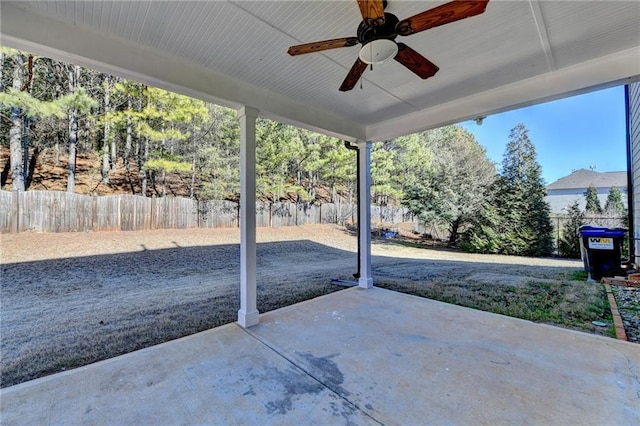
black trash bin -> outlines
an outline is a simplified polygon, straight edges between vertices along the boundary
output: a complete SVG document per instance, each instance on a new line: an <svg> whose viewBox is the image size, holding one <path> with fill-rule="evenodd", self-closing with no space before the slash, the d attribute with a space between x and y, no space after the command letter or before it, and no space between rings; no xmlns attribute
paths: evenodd
<svg viewBox="0 0 640 426"><path fill-rule="evenodd" d="M621 264L621 254L623 242L627 231L621 228L610 228L588 225L584 225L579 228L580 243L583 262L590 279L599 280L605 276L613 277L612 276L624 274Z"/></svg>

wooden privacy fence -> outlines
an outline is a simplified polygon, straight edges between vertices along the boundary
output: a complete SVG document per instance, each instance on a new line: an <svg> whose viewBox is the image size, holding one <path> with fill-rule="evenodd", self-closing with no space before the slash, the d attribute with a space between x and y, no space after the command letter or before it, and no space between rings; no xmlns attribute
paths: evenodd
<svg viewBox="0 0 640 426"><path fill-rule="evenodd" d="M151 198L133 195L90 196L54 191L0 191L0 233L14 233L31 230L42 232L73 232L191 228L212 228L235 227L239 226L239 204L231 201L201 201L185 198ZM256 202L256 222L259 227L276 227L302 225L308 223L332 223L341 224L357 222L357 209L355 205L335 203L317 204L271 203ZM406 208L371 206L372 222L383 224L395 224L415 221L413 216Z"/></svg>

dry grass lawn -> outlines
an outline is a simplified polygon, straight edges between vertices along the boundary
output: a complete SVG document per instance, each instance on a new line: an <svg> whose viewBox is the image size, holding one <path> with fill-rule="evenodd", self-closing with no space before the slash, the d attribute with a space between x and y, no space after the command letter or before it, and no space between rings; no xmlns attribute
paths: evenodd
<svg viewBox="0 0 640 426"><path fill-rule="evenodd" d="M0 236L2 277L2 309L0 314L2 387L94 362L234 321L239 307L239 233L237 229L191 229L131 232L51 234L28 233ZM374 244L373 276L377 285L395 290L508 315L575 328L589 332L599 332L591 320L608 320L608 308L599 286L570 280L581 263L567 260L474 255L443 249L432 249L386 240L376 240ZM301 227L271 229L263 228L258 230L258 310L264 312L342 289L330 283L332 278L349 279L356 269L357 239L345 229L328 225L308 225Z"/></svg>

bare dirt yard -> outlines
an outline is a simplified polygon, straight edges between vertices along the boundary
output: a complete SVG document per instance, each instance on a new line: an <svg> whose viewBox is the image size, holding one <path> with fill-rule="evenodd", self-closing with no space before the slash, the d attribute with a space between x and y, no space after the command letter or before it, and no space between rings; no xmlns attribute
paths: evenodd
<svg viewBox="0 0 640 426"><path fill-rule="evenodd" d="M5 387L34 378L76 367L200 331L236 320L239 303L239 229L189 229L127 232L44 234L37 233L5 234L0 236L2 277L1 284L1 386ZM373 240L373 274L376 285L449 302L602 334L607 332L591 324L592 320L611 320L601 286L572 280L582 263L574 261L468 254L453 250L425 247L419 241ZM263 312L343 289L330 283L332 278L350 279L357 267L355 236L345 228L329 225L307 225L300 227L258 229L258 309Z"/></svg>

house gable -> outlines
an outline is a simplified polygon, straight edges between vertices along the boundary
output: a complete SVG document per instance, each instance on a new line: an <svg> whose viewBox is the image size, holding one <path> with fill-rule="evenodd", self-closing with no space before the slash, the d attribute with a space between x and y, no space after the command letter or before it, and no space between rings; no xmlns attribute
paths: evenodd
<svg viewBox="0 0 640 426"><path fill-rule="evenodd" d="M581 209L584 209L586 203L585 196L587 189L591 186L596 187L601 206L604 206L609 192L612 187L618 188L624 195L627 191L627 174L625 171L613 172L600 172L584 169L579 169L566 176L559 179L546 187L548 196L544 198L550 205L552 213L563 214L565 209L576 201L579 202ZM627 201L626 197L622 197L626 208Z"/></svg>

